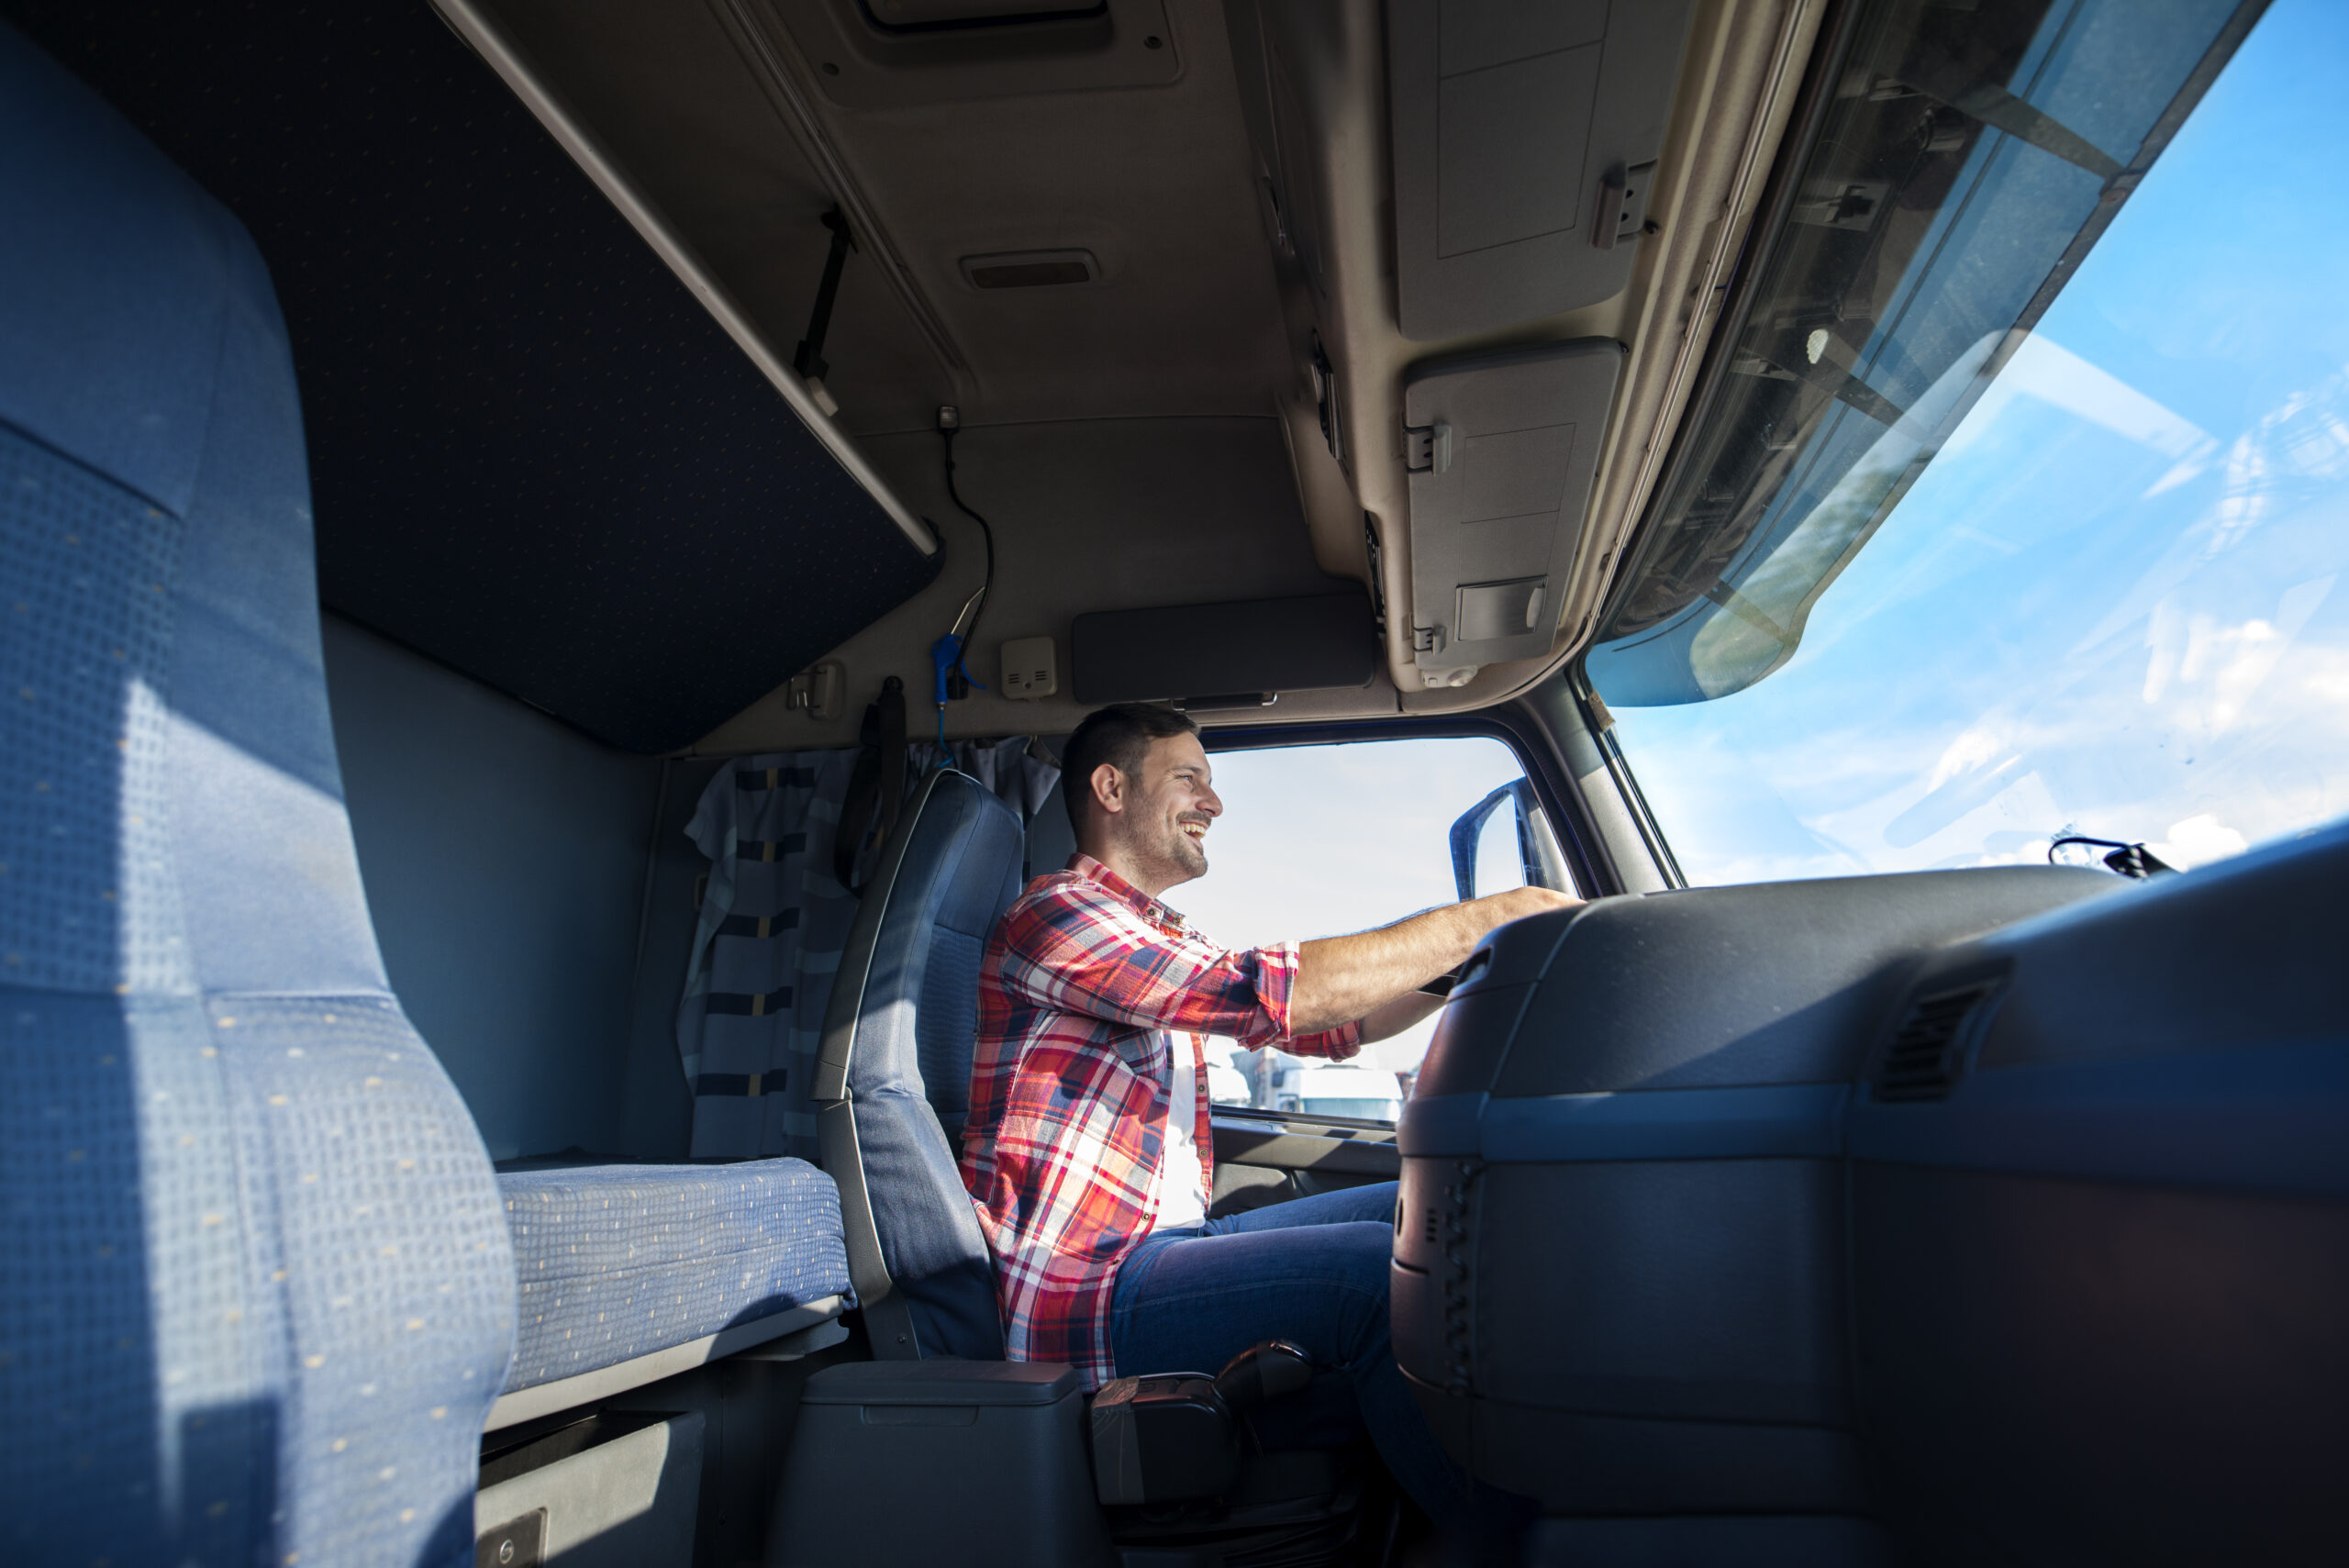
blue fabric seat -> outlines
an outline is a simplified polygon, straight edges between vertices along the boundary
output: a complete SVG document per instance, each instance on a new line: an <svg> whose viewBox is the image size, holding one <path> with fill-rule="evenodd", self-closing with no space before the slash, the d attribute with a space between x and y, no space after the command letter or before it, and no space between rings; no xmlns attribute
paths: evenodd
<svg viewBox="0 0 2349 1568"><path fill-rule="evenodd" d="M516 1391L577 1375L837 1297L836 1310L852 1304L838 1195L831 1179L804 1161L785 1158L721 1165L665 1166L628 1164L504 1173L500 1175L520 1290L517 1351L506 1388Z"/></svg>
<svg viewBox="0 0 2349 1568"><path fill-rule="evenodd" d="M925 778L863 896L829 998L813 1094L825 1166L841 1183L851 1266L876 1357L1002 1360L1004 1346L991 1255L958 1171L957 1140L967 1117L982 957L989 936L1020 889L1025 831L1019 814L969 774L943 769Z"/></svg>
<svg viewBox="0 0 2349 1568"><path fill-rule="evenodd" d="M390 993L362 891L326 700L302 422L284 327L262 261L242 228L83 85L0 24L0 1561L446 1566L471 1562L479 1432L512 1354L516 1287L497 1186L482 1140L455 1090Z"/></svg>
<svg viewBox="0 0 2349 1568"><path fill-rule="evenodd" d="M529 1247L531 1377L732 1321L845 1285L837 1196L806 1164L536 1173L502 1191L466 1106L391 993L365 903L328 710L301 413L284 326L263 262L243 228L95 95L0 23L0 1562L261 1563L455 1568L472 1562L480 1433L515 1359L518 1289L507 1202Z"/></svg>

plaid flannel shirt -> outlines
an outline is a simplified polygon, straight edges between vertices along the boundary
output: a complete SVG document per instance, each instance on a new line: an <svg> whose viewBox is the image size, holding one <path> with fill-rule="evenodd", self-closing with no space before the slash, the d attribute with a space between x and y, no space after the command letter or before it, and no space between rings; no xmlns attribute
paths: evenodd
<svg viewBox="0 0 2349 1568"><path fill-rule="evenodd" d="M1346 1058L1359 1051L1358 1024L1292 1039L1288 1018L1298 950L1290 942L1242 952L1218 948L1187 930L1183 917L1082 853L1063 872L1035 879L1008 911L986 948L980 973L979 1018L962 1173L995 1259L998 1297L1010 1359L1073 1362L1090 1389L1114 1376L1108 1323L1117 1270L1159 1213L1172 1030L1189 1034L1194 1065L1197 1144L1208 1192L1212 1192L1212 1141L1202 1037L1210 1033L1303 1054Z"/></svg>

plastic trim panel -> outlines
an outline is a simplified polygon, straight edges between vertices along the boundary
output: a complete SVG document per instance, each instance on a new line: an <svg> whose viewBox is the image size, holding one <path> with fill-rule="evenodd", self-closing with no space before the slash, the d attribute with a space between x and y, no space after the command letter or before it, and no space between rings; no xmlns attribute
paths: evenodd
<svg viewBox="0 0 2349 1568"><path fill-rule="evenodd" d="M1807 1084L1601 1093L1497 1099L1482 1093L1440 1095L1407 1104L1397 1135L1403 1155L1479 1158L1492 1164L1674 1160L1832 1157L1842 1153L1843 1113L1850 1090L1842 1084Z"/></svg>

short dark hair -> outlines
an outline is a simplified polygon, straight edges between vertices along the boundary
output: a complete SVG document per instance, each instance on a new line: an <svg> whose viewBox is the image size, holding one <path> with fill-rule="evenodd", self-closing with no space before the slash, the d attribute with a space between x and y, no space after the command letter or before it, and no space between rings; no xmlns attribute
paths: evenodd
<svg viewBox="0 0 2349 1568"><path fill-rule="evenodd" d="M1072 830L1081 834L1085 814L1093 801L1089 780L1102 763L1109 763L1130 778L1137 774L1144 756L1152 741L1200 731L1197 724L1188 715L1169 707L1136 702L1113 704L1090 713L1073 732L1063 751L1063 792Z"/></svg>

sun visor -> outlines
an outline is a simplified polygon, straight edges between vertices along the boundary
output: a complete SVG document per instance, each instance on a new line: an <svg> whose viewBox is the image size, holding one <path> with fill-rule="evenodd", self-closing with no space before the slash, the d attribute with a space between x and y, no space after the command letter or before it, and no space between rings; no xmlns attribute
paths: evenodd
<svg viewBox="0 0 2349 1568"><path fill-rule="evenodd" d="M1588 504L1600 441L1624 350L1611 339L1587 339L1432 362L1408 373L1404 392L1411 555L1413 643L1417 663L1430 685L1452 684L1458 673L1492 662L1546 656Z"/></svg>
<svg viewBox="0 0 2349 1568"><path fill-rule="evenodd" d="M1193 709L1269 705L1280 692L1367 686L1381 659L1369 597L1357 586L1334 595L1090 613L1075 617L1072 630L1073 692L1087 706L1119 701L1170 701Z"/></svg>
<svg viewBox="0 0 2349 1568"><path fill-rule="evenodd" d="M1502 0L1391 0L1387 6L1399 323L1405 337L1423 342L1499 329L1600 302L1621 291L1631 274L1692 8L1691 0L1649 0L1611 6L1603 0L1532 5Z"/></svg>

